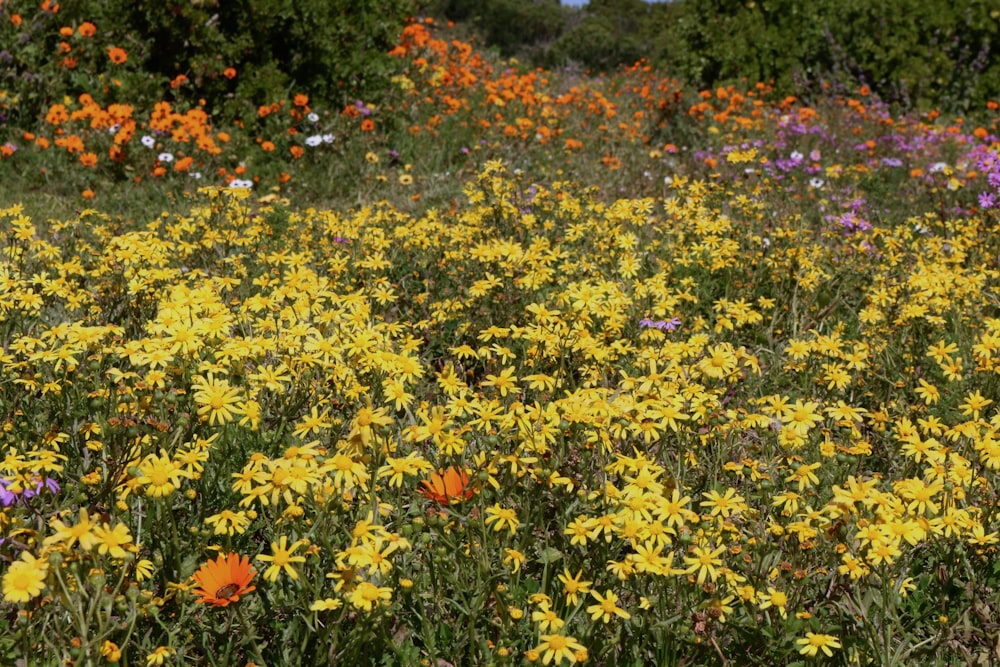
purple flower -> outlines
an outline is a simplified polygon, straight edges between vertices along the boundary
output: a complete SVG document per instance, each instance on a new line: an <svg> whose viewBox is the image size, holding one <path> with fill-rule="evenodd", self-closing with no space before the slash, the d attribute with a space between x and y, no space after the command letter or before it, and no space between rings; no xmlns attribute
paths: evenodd
<svg viewBox="0 0 1000 667"><path fill-rule="evenodd" d="M18 499L18 495L8 490L9 482L1 478L0 479L0 505L7 507L13 504Z"/></svg>
<svg viewBox="0 0 1000 667"><path fill-rule="evenodd" d="M667 321L661 320L654 320L647 318L640 320L639 324L640 328L655 328L664 331L675 331L681 324L681 320L675 317Z"/></svg>
<svg viewBox="0 0 1000 667"><path fill-rule="evenodd" d="M0 478L0 505L6 507L11 505L21 499L25 499L33 497L39 494L45 489L47 489L54 494L59 492L61 487L54 479L48 478L36 478L34 488L25 488L17 492L9 491L12 482L7 480Z"/></svg>
<svg viewBox="0 0 1000 667"><path fill-rule="evenodd" d="M989 209L995 207L995 198L993 193L985 192L979 194L978 199L980 207L984 209Z"/></svg>

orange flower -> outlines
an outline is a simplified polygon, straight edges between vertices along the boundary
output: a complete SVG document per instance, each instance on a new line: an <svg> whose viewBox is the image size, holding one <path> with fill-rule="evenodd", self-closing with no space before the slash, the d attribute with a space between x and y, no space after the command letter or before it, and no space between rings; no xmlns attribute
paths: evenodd
<svg viewBox="0 0 1000 667"><path fill-rule="evenodd" d="M265 141L261 143L261 149L266 152L271 152L275 150L275 144L270 141Z"/></svg>
<svg viewBox="0 0 1000 667"><path fill-rule="evenodd" d="M304 153L304 149L299 146L293 146L290 148L290 152L293 158L297 159L301 158Z"/></svg>
<svg viewBox="0 0 1000 667"><path fill-rule="evenodd" d="M94 167L97 163L98 159L97 155L91 152L87 152L82 154L79 158L79 160L83 166L88 167Z"/></svg>
<svg viewBox="0 0 1000 667"><path fill-rule="evenodd" d="M48 123L52 125L58 125L65 121L69 120L69 115L65 106L61 104L53 104L50 108L45 118Z"/></svg>
<svg viewBox="0 0 1000 667"><path fill-rule="evenodd" d="M86 189L81 193L84 199L93 199L95 195L94 191L90 189Z"/></svg>
<svg viewBox="0 0 1000 667"><path fill-rule="evenodd" d="M93 36L96 32L96 27L93 23L89 22L84 22L79 26L78 30L78 34L83 37L89 37Z"/></svg>
<svg viewBox="0 0 1000 667"><path fill-rule="evenodd" d="M239 600L240 596L255 590L255 586L250 585L257 572L251 567L249 558L241 558L237 553L231 553L227 556L220 554L215 561L207 561L193 576L200 587L192 590L199 598L196 603L207 603L219 607L224 607Z"/></svg>
<svg viewBox="0 0 1000 667"><path fill-rule="evenodd" d="M232 67L227 67L223 72L223 74L226 78L231 80L236 77L237 73L236 69Z"/></svg>
<svg viewBox="0 0 1000 667"><path fill-rule="evenodd" d="M375 126L374 121L367 118L361 122L361 130L366 132L374 130Z"/></svg>
<svg viewBox="0 0 1000 667"><path fill-rule="evenodd" d="M127 54L125 50L118 47L112 47L108 49L108 55L111 61L115 64L123 64L127 59Z"/></svg>
<svg viewBox="0 0 1000 667"><path fill-rule="evenodd" d="M423 481L418 489L419 493L431 500L443 505L461 502L472 497L474 490L470 486L470 480L466 471L453 466L430 475L430 479Z"/></svg>
<svg viewBox="0 0 1000 667"><path fill-rule="evenodd" d="M69 37L73 35L74 31L70 26L64 26L59 29L59 34L64 37Z"/></svg>
<svg viewBox="0 0 1000 667"><path fill-rule="evenodd" d="M293 99L293 104L298 107L306 107L309 102L309 97L303 94L296 94Z"/></svg>

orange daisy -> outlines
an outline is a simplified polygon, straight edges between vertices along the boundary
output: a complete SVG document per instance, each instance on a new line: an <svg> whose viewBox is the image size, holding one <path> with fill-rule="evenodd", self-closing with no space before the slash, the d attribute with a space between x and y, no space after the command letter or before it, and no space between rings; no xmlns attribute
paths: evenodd
<svg viewBox="0 0 1000 667"><path fill-rule="evenodd" d="M236 553L221 555L215 560L207 562L194 574L194 579L201 586L192 592L200 598L195 602L212 604L214 606L224 607L239 600L241 595L254 591L256 586L249 585L256 574L248 558L242 558Z"/></svg>
<svg viewBox="0 0 1000 667"><path fill-rule="evenodd" d="M465 470L453 466L430 475L430 479L423 481L418 489L419 493L430 499L443 505L460 502L471 498L475 491L470 485L470 479Z"/></svg>

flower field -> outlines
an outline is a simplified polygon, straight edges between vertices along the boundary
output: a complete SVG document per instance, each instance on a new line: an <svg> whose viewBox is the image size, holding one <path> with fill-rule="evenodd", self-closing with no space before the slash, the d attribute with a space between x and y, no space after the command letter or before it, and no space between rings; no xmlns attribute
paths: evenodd
<svg viewBox="0 0 1000 667"><path fill-rule="evenodd" d="M180 95L140 108L99 90L52 102L34 125L6 126L0 166L0 447L0 663L32 665L600 665L994 665L1000 640L1000 411L1000 162L996 103L968 118L893 113L864 89L831 90L821 99L777 98L764 83L698 92L641 64L605 76L534 70L496 58L429 19L409 23L393 52L401 67L385 100L323 110L302 93L256 108L256 121L221 120ZM63 57L127 68L127 47L112 53L93 24L61 26L48 6ZM0 110L17 105L0 89ZM195 84L173 80L165 92Z"/></svg>

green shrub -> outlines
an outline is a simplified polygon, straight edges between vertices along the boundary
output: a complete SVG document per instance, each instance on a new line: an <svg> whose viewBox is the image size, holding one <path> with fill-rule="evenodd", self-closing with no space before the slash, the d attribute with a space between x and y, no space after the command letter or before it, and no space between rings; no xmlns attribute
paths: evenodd
<svg viewBox="0 0 1000 667"><path fill-rule="evenodd" d="M903 108L939 106L961 112L978 108L995 93L1000 77L1000 9L982 0L926 3L915 0L888 0L874 4L865 0L818 0L809 4L791 0L680 0L654 12L654 60L694 84L705 88L742 79L774 82L779 93L802 94L823 80L836 80L849 85L867 84L882 98Z"/></svg>
<svg viewBox="0 0 1000 667"><path fill-rule="evenodd" d="M319 103L339 108L355 99L378 99L398 63L388 55L413 7L409 0L201 0L158 2L150 0L77 0L56 11L41 10L22 0L13 0L0 6L0 44L19 44L0 55L0 90L17 99L19 116L35 115L63 96L89 92L97 99L102 86L109 100L139 104L155 102L168 90L173 99L203 99L209 111L248 117L257 106L300 93ZM111 63L106 50L112 47L125 49L127 62ZM94 36L85 38L77 30L85 21L97 26ZM75 67L64 66L63 53L76 61ZM67 37L59 34L61 26L73 31Z"/></svg>

